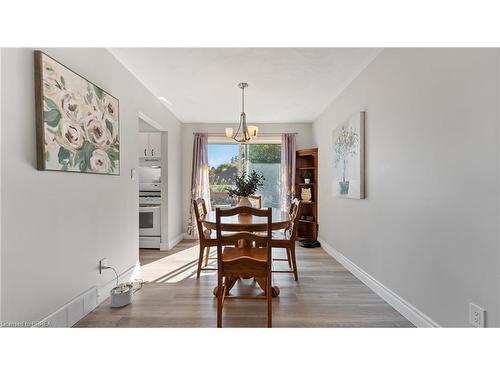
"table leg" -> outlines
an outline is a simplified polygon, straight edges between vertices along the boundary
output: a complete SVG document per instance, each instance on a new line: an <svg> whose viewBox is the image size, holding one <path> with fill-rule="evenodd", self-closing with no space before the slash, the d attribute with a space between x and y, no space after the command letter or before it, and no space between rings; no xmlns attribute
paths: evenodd
<svg viewBox="0 0 500 375"><path fill-rule="evenodd" d="M266 287L266 283L264 278L255 278L256 281L259 286L264 292L265 295ZM276 297L279 296L280 292L280 290L278 286L272 286L272 297Z"/></svg>
<svg viewBox="0 0 500 375"><path fill-rule="evenodd" d="M228 295L230 291L234 286L238 279L239 278L229 277L225 277L224 283L227 283L227 290L226 295ZM215 296L217 296L218 286L216 286L213 290L214 297Z"/></svg>

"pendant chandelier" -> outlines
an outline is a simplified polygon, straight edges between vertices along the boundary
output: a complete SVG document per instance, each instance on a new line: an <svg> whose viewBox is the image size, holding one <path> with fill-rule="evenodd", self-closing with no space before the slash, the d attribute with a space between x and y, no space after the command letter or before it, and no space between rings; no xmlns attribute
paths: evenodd
<svg viewBox="0 0 500 375"><path fill-rule="evenodd" d="M235 134L233 134L233 128L226 128L225 133L226 137L234 140L239 143L245 143L249 141L253 138L257 136L258 132L258 127L253 125L247 126L246 119L246 115L244 111L244 91L248 84L244 82L242 82L237 85L242 91L242 111L240 115L240 119L239 126Z"/></svg>

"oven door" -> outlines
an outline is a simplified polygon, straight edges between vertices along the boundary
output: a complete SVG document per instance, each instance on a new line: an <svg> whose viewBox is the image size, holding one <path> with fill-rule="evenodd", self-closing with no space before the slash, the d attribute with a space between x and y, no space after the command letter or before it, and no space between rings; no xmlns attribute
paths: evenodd
<svg viewBox="0 0 500 375"><path fill-rule="evenodd" d="M139 206L139 236L161 236L160 219L160 206Z"/></svg>

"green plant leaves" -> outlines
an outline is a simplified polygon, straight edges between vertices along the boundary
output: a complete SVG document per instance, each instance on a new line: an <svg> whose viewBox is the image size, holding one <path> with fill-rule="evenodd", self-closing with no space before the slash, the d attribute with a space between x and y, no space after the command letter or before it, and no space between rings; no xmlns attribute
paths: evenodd
<svg viewBox="0 0 500 375"><path fill-rule="evenodd" d="M69 163L69 158L70 160L71 155L70 151L64 148L65 147L60 147L59 149L58 156L58 160L60 164L64 165Z"/></svg>
<svg viewBox="0 0 500 375"><path fill-rule="evenodd" d="M109 148L106 152L111 162L111 168L114 172L116 162L119 160L119 151L113 148Z"/></svg>
<svg viewBox="0 0 500 375"><path fill-rule="evenodd" d="M56 103L48 97L44 97L44 104L45 106L48 110L44 112L43 118L45 123L51 127L57 127L61 118L61 114Z"/></svg>
<svg viewBox="0 0 500 375"><path fill-rule="evenodd" d="M44 113L44 122L48 125L52 127L57 127L61 118L61 115L59 111L55 109L50 109L52 110L46 111Z"/></svg>
<svg viewBox="0 0 500 375"><path fill-rule="evenodd" d="M81 172L84 172L90 168L90 158L95 148L89 141L85 141L83 145L81 150L75 155L74 162L73 164L78 166Z"/></svg>
<svg viewBox="0 0 500 375"><path fill-rule="evenodd" d="M51 109L58 109L58 105L51 99L45 96L44 97L44 103L46 107L50 110Z"/></svg>
<svg viewBox="0 0 500 375"><path fill-rule="evenodd" d="M110 160L114 162L116 160L118 160L119 156L119 152L117 150L110 148L107 151L108 157L109 155Z"/></svg>
<svg viewBox="0 0 500 375"><path fill-rule="evenodd" d="M94 95L91 88L89 83L87 86L87 94L85 95L85 99L86 103L90 105L91 104L93 99L93 95Z"/></svg>
<svg viewBox="0 0 500 375"><path fill-rule="evenodd" d="M101 89L98 87L94 85L94 87L93 85L94 91L97 97L101 100L104 98L105 94L105 92Z"/></svg>
<svg viewBox="0 0 500 375"><path fill-rule="evenodd" d="M107 119L105 119L105 123L107 128L109 131L112 137L113 133L113 124Z"/></svg>
<svg viewBox="0 0 500 375"><path fill-rule="evenodd" d="M254 170L247 176L245 171L240 176L236 176L235 181L236 189L226 188L229 196L232 197L237 196L246 197L255 193L259 188L263 186L263 182L265 179L261 173L260 175Z"/></svg>

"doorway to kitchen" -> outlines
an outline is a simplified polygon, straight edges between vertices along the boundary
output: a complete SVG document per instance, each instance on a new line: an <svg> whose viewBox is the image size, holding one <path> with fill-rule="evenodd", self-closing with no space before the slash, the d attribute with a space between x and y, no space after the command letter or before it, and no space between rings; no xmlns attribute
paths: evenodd
<svg viewBox="0 0 500 375"><path fill-rule="evenodd" d="M167 208L168 200L168 192L167 175L168 169L167 151L168 145L168 132L162 130L161 125L144 114L139 113L138 126L138 150L139 166L138 170L139 190L139 249L147 249L168 250L168 212Z"/></svg>

